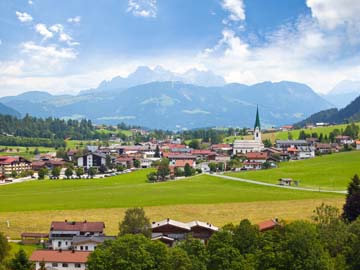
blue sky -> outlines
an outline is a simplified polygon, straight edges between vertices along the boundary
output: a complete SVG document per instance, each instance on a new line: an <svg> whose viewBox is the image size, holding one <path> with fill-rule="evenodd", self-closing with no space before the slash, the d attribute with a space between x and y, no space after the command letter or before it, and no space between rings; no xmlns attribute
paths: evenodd
<svg viewBox="0 0 360 270"><path fill-rule="evenodd" d="M360 38L360 2L356 0L189 0L64 0L60 1L38 0L1 0L0 5L0 95L14 94L30 90L45 90L55 93L75 93L80 90L95 87L104 79L108 80L117 75L125 76L141 65L155 66L160 65L173 71L182 72L191 68L210 70L221 75L229 82L237 82L250 84L267 80L275 81L288 80L306 83L319 92L327 92L341 80L359 80L360 72L359 52Z"/></svg>

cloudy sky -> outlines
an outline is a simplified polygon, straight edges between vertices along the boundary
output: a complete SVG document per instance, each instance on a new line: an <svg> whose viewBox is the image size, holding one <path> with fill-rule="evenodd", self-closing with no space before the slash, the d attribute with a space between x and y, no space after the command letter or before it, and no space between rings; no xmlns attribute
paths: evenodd
<svg viewBox="0 0 360 270"><path fill-rule="evenodd" d="M173 71L180 72L193 68L212 71L223 76L227 82L237 82L249 84L264 81L275 81L288 80L306 83L319 92L325 93L342 80L360 80L360 0L354 0L185 0L64 0L60 1L38 0L0 0L0 96L9 95L31 90L45 90L55 93L75 93L80 90L95 87L104 79L108 80L117 75L125 76L141 65L155 66L160 65Z"/></svg>

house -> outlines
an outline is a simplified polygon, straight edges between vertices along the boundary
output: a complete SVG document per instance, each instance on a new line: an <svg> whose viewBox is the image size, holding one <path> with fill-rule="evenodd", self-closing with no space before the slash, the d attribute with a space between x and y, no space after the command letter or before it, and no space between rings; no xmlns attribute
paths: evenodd
<svg viewBox="0 0 360 270"><path fill-rule="evenodd" d="M126 168L132 168L133 166L133 160L134 162L133 158L120 156L116 158L115 163L117 165L121 165Z"/></svg>
<svg viewBox="0 0 360 270"><path fill-rule="evenodd" d="M262 164L263 164L262 162L250 161L247 161L243 162L243 169L248 170L258 170L262 169Z"/></svg>
<svg viewBox="0 0 360 270"><path fill-rule="evenodd" d="M62 159L56 158L52 158L54 159L43 159L36 161L32 162L32 168L34 171L38 171L42 168L46 168L50 170L51 170L56 167L64 167L66 162Z"/></svg>
<svg viewBox="0 0 360 270"><path fill-rule="evenodd" d="M345 136L339 135L341 136L338 136L335 138L336 142L342 145L349 144L347 145L352 144L354 143L354 140L349 136Z"/></svg>
<svg viewBox="0 0 360 270"><path fill-rule="evenodd" d="M330 145L332 144L324 143L317 143L315 146L316 152L320 153L321 154L331 154L333 150L332 146Z"/></svg>
<svg viewBox="0 0 360 270"><path fill-rule="evenodd" d="M202 163L196 165L196 168L201 170L203 174L204 173L209 173L210 171L210 169L208 165L210 163L206 162L202 162Z"/></svg>
<svg viewBox="0 0 360 270"><path fill-rule="evenodd" d="M355 140L356 150L360 150L360 140L357 140L356 142Z"/></svg>
<svg viewBox="0 0 360 270"><path fill-rule="evenodd" d="M188 234L192 235L193 237L201 240L206 243L213 233L217 232L218 228L212 224L199 221L194 221L186 223L181 222L169 219L167 219L157 222L152 222L152 240L159 240L164 242L166 241L170 243L170 246L172 246L174 242L185 239ZM165 239L161 237L166 237Z"/></svg>
<svg viewBox="0 0 360 270"><path fill-rule="evenodd" d="M84 270L88 267L86 265L88 257L91 252L85 251L73 251L51 250L35 250L30 257L30 261L35 264L35 270L39 270L41 267L40 265L43 261L46 269L57 269L80 270Z"/></svg>
<svg viewBox="0 0 360 270"><path fill-rule="evenodd" d="M94 236L74 236L72 239L72 250L81 251L94 251L98 245L102 243L107 240L114 240L117 238L113 236L102 236L104 235L98 236L96 236L92 235Z"/></svg>
<svg viewBox="0 0 360 270"><path fill-rule="evenodd" d="M192 155L196 156L197 160L205 160L207 159L209 155L214 155L217 153L210 151L212 150L202 149L193 149L190 151L191 155Z"/></svg>
<svg viewBox="0 0 360 270"><path fill-rule="evenodd" d="M291 125L285 125L280 128L282 131L289 131L293 129L294 127Z"/></svg>
<svg viewBox="0 0 360 270"><path fill-rule="evenodd" d="M171 160L169 164L169 167L172 174L175 172L175 169L180 169L184 170L186 164L189 164L191 168L195 168L196 166L196 162L193 160L179 159L175 159L177 160Z"/></svg>
<svg viewBox="0 0 360 270"><path fill-rule="evenodd" d="M232 153L233 148L228 144L215 144L211 145L211 150L219 154L228 154Z"/></svg>
<svg viewBox="0 0 360 270"><path fill-rule="evenodd" d="M65 250L69 249L72 245L72 240L74 236L101 236L105 234L103 232L106 225L102 222L87 222L86 220L82 222L70 221L65 220L65 222L61 222L53 221L50 228L49 239L51 243L52 249L56 250L60 249Z"/></svg>
<svg viewBox="0 0 360 270"><path fill-rule="evenodd" d="M284 186L291 186L291 184L293 180L290 178L280 178L279 181L279 185Z"/></svg>
<svg viewBox="0 0 360 270"><path fill-rule="evenodd" d="M305 159L314 158L315 156L315 148L310 146L300 146L298 148L297 146L298 153L297 151L298 156L298 159Z"/></svg>
<svg viewBox="0 0 360 270"><path fill-rule="evenodd" d="M305 140L276 140L276 148L283 149L281 150L285 151L289 148L296 148L300 146L309 146L310 144Z"/></svg>
<svg viewBox="0 0 360 270"><path fill-rule="evenodd" d="M88 169L92 167L99 167L106 164L106 155L101 153L95 152L90 152L88 153L83 155L77 158L77 166L79 167L83 167Z"/></svg>
<svg viewBox="0 0 360 270"><path fill-rule="evenodd" d="M28 160L22 157L18 156L1 156L0 159L0 174L7 176L12 174L12 172L17 172L15 173L19 174L23 172L31 170L31 162Z"/></svg>
<svg viewBox="0 0 360 270"><path fill-rule="evenodd" d="M278 226L279 226L278 220L275 218L276 219L267 220L269 221L264 221L260 223L258 223L259 231L262 232L263 232L274 229L275 228Z"/></svg>
<svg viewBox="0 0 360 270"><path fill-rule="evenodd" d="M254 127L254 139L252 140L235 140L233 146L233 155L237 155L238 153L243 154L245 154L251 152L261 152L264 148L264 144L262 143L261 136L261 130L259 113L258 108L256 114L256 119Z"/></svg>

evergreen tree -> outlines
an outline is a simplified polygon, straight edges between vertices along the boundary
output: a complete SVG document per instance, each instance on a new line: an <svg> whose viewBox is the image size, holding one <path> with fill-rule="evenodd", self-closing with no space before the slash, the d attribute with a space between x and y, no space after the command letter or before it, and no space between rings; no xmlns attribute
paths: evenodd
<svg viewBox="0 0 360 270"><path fill-rule="evenodd" d="M30 262L24 250L22 249L21 249L16 253L14 258L9 261L8 268L11 270L30 270L34 269L34 265Z"/></svg>
<svg viewBox="0 0 360 270"><path fill-rule="evenodd" d="M191 166L187 163L186 162L184 169L184 176L187 177L191 176L192 174L192 170Z"/></svg>
<svg viewBox="0 0 360 270"><path fill-rule="evenodd" d="M73 174L73 172L71 168L67 168L65 171L65 176L69 179Z"/></svg>
<svg viewBox="0 0 360 270"><path fill-rule="evenodd" d="M163 180L164 180L170 175L169 160L167 158L163 158L160 163L158 167L157 173L158 179Z"/></svg>
<svg viewBox="0 0 360 270"><path fill-rule="evenodd" d="M7 239L3 233L0 233L0 264L2 263L9 253L10 249L10 246Z"/></svg>
<svg viewBox="0 0 360 270"><path fill-rule="evenodd" d="M360 180L358 175L356 173L352 179L348 187L348 191L345 204L343 208L343 218L350 222L354 221L360 214Z"/></svg>

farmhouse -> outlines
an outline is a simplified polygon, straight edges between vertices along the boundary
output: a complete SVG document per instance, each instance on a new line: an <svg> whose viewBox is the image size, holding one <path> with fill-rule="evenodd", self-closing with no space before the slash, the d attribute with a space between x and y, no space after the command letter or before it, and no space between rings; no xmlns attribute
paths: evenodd
<svg viewBox="0 0 360 270"><path fill-rule="evenodd" d="M285 151L289 148L296 148L302 146L308 146L311 144L305 140L276 140L276 148L283 149L281 150Z"/></svg>
<svg viewBox="0 0 360 270"><path fill-rule="evenodd" d="M195 238L197 238L206 243L214 232L218 231L218 228L212 224L199 221L193 221L188 223L184 223L177 221L169 219L170 218L157 222L152 222L152 239L170 243L170 246L172 246L174 242L185 239L186 235L190 234Z"/></svg>
<svg viewBox="0 0 360 270"><path fill-rule="evenodd" d="M344 136L340 135L335 138L337 143L341 144L342 145L349 144L347 145L352 144L354 143L354 140L349 136Z"/></svg>
<svg viewBox="0 0 360 270"><path fill-rule="evenodd" d="M279 224L276 218L274 219L273 219L259 223L258 225L260 233L261 232L263 232L274 229L275 227L279 226Z"/></svg>
<svg viewBox="0 0 360 270"><path fill-rule="evenodd" d="M91 253L87 251L66 251L58 250L60 251L50 250L35 250L31 255L30 259L35 265L35 270L41 269L40 263L45 262L45 269L57 269L61 270L65 269L72 270L85 270L88 257Z"/></svg>
<svg viewBox="0 0 360 270"><path fill-rule="evenodd" d="M76 221L69 222L67 221L63 222L59 222L53 221L51 224L49 239L51 243L52 249L56 250L60 249L64 250L69 249L72 245L72 241L73 237L78 236L100 236L104 235L103 232L105 225L103 222L87 222L86 220L83 222L74 222Z"/></svg>
<svg viewBox="0 0 360 270"><path fill-rule="evenodd" d="M5 175L11 175L12 172L16 172L18 174L26 171L31 170L31 162L28 160L22 157L14 156L1 156L0 159L0 174Z"/></svg>
<svg viewBox="0 0 360 270"><path fill-rule="evenodd" d="M233 146L233 154L236 155L239 153L243 153L245 154L249 152L260 152L264 149L264 145L261 140L261 130L259 114L258 108L256 114L256 119L254 127L254 139L252 140L235 140Z"/></svg>

